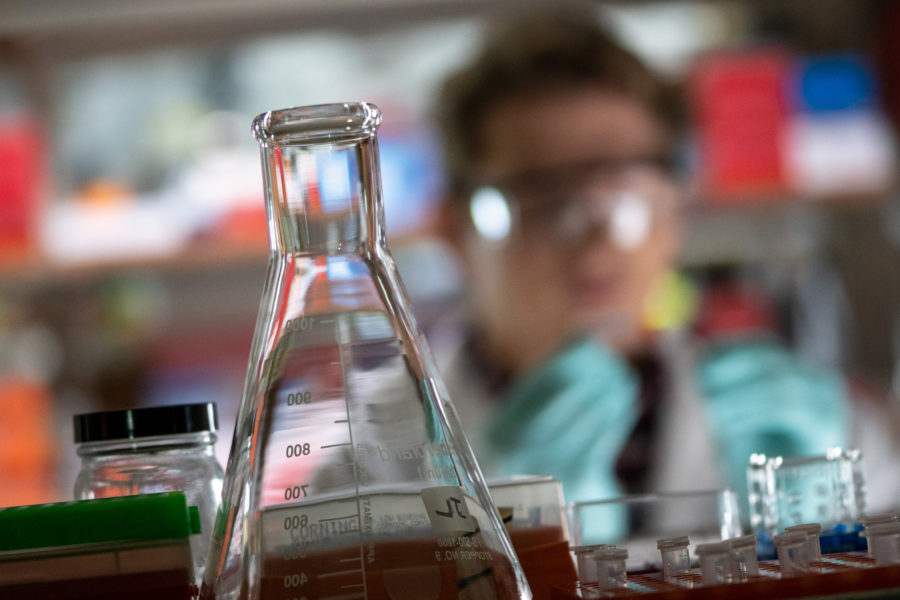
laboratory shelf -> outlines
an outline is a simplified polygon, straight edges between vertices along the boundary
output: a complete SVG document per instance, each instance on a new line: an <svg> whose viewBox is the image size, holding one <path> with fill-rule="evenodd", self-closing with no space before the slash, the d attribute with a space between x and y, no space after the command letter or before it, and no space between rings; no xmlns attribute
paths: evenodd
<svg viewBox="0 0 900 600"><path fill-rule="evenodd" d="M140 257L132 256L125 258L112 256L102 260L68 263L51 260L35 254L10 260L0 259L0 290L7 288L23 289L48 283L56 285L73 284L89 280L137 272L171 273L205 271L225 271L257 267L260 272L264 272L267 256L267 248L264 243L256 244L211 243L192 246L171 254Z"/></svg>

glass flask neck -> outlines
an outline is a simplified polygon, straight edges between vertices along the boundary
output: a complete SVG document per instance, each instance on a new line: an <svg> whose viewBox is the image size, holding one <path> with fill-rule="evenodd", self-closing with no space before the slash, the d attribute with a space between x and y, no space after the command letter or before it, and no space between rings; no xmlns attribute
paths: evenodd
<svg viewBox="0 0 900 600"><path fill-rule="evenodd" d="M359 103L325 105L266 112L254 120L253 131L261 149L270 242L272 251L283 254L317 255L368 254L384 246L380 174L376 132L381 120L380 112L372 104Z"/></svg>

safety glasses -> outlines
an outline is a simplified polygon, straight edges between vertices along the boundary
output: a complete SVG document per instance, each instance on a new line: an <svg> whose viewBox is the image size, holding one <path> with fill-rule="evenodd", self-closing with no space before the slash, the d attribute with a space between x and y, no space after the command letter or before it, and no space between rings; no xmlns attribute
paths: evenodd
<svg viewBox="0 0 900 600"><path fill-rule="evenodd" d="M478 235L489 244L502 245L523 240L570 245L580 243L590 236L603 234L611 245L624 250L632 250L640 247L649 239L657 222L671 212L677 202L677 187L670 171L656 161L644 160L630 160L594 164L584 167L531 172L502 180L475 186L469 198L469 216Z"/></svg>

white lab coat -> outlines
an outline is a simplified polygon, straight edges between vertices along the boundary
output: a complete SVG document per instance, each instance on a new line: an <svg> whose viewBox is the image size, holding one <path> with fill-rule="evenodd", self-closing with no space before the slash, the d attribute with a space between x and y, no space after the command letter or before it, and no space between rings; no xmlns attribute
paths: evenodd
<svg viewBox="0 0 900 600"><path fill-rule="evenodd" d="M683 336L674 334L661 341L665 358L672 368L671 393L663 400L658 422L658 438L651 467L649 491L682 491L721 488L725 485L715 458L714 446L700 401L700 397L689 375L693 352L685 346ZM463 429L481 467L487 477L502 476L491 462L486 435L488 428L499 408L498 400L489 393L481 376L472 366L464 351L461 341L454 338L451 343L444 343L433 348L443 379L460 419Z"/></svg>
<svg viewBox="0 0 900 600"><path fill-rule="evenodd" d="M703 405L703 400L692 375L698 347L685 332L670 332L659 338L660 353L671 375L670 388L659 409L657 436L648 483L648 492L667 492L723 489L726 485ZM498 401L488 390L482 377L472 366L470 360L465 356L461 336L454 334L429 336L440 342L432 347L446 386L468 440L486 477L503 476L492 463L486 437L488 428L499 408ZM900 508L900 454L885 407L870 402L854 405L851 445L862 450L868 490L868 514Z"/></svg>

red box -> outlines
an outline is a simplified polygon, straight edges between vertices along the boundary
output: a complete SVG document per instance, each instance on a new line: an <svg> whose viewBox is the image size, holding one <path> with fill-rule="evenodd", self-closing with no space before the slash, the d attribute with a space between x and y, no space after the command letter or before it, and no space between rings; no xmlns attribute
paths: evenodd
<svg viewBox="0 0 900 600"><path fill-rule="evenodd" d="M785 89L791 71L788 54L775 49L720 53L702 58L696 64L689 81L689 92L693 110L702 189L712 202L732 202L757 199L783 193L787 190L783 156L783 142L789 110Z"/></svg>
<svg viewBox="0 0 900 600"><path fill-rule="evenodd" d="M42 190L45 182L45 145L43 133L38 124L28 118L0 118L0 261L11 260L28 256L37 247L37 232Z"/></svg>

